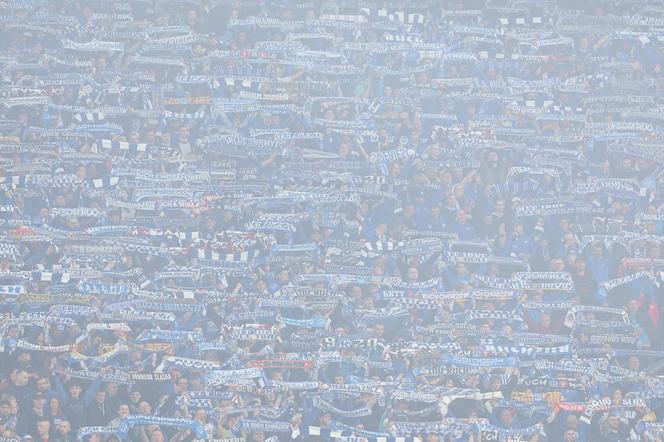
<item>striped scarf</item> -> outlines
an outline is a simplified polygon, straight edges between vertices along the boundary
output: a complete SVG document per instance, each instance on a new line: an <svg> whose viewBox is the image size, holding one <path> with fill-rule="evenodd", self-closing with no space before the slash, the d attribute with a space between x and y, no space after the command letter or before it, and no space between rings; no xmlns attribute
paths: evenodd
<svg viewBox="0 0 664 442"><path fill-rule="evenodd" d="M130 143L122 141L111 140L107 139L102 139L100 144L94 144L92 148L96 151L98 148L106 149L104 150L116 149L129 152L133 154L136 154L140 152L145 152L147 149L147 143Z"/></svg>
<svg viewBox="0 0 664 442"><path fill-rule="evenodd" d="M200 249L196 249L196 258L203 260L233 262L244 263L253 261L256 258L261 255L261 251L257 249L247 250L241 252L229 253L223 253L217 252L207 249Z"/></svg>

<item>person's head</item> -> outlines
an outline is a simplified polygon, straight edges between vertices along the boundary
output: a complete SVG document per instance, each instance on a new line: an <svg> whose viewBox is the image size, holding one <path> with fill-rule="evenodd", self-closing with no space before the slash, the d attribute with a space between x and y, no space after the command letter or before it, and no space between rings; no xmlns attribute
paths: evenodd
<svg viewBox="0 0 664 442"><path fill-rule="evenodd" d="M118 384L114 382L109 382L106 388L107 395L113 397L117 395L119 387L119 384Z"/></svg>
<svg viewBox="0 0 664 442"><path fill-rule="evenodd" d="M140 390L135 389L131 391L130 396L130 401L134 404L138 404L142 396Z"/></svg>
<svg viewBox="0 0 664 442"><path fill-rule="evenodd" d="M185 392L188 390L189 386L189 382L187 378L185 377L180 377L177 382L178 386L180 392Z"/></svg>
<svg viewBox="0 0 664 442"><path fill-rule="evenodd" d="M461 276L466 274L467 268L464 262L457 262L454 267L454 273L457 275Z"/></svg>
<svg viewBox="0 0 664 442"><path fill-rule="evenodd" d="M563 241L565 245L570 246L577 244L576 243L576 237L574 233L570 231L571 232L566 232L563 236Z"/></svg>
<svg viewBox="0 0 664 442"><path fill-rule="evenodd" d="M635 355L631 355L628 359L628 368L635 371L639 371L640 369L640 361L639 357Z"/></svg>
<svg viewBox="0 0 664 442"><path fill-rule="evenodd" d="M565 268L565 263L563 259L559 258L555 258L550 261L550 267L553 272L563 272Z"/></svg>
<svg viewBox="0 0 664 442"><path fill-rule="evenodd" d="M639 303L637 299L630 299L627 303L627 308L628 312L632 314L636 314L638 312L639 308Z"/></svg>
<svg viewBox="0 0 664 442"><path fill-rule="evenodd" d="M502 408L499 414L499 418L500 420L505 426L510 427L512 426L513 419L513 415L512 411L507 408Z"/></svg>
<svg viewBox="0 0 664 442"><path fill-rule="evenodd" d="M513 227L513 233L515 236L519 236L523 235L524 231L524 225L521 223L515 223Z"/></svg>
<svg viewBox="0 0 664 442"><path fill-rule="evenodd" d="M41 393L37 393L37 394L33 396L32 401L33 410L40 411L40 412L44 410L45 399L43 395Z"/></svg>
<svg viewBox="0 0 664 442"><path fill-rule="evenodd" d="M506 203L504 199L496 199L494 203L494 211L498 214L500 214L504 212L506 207Z"/></svg>
<svg viewBox="0 0 664 442"><path fill-rule="evenodd" d="M63 194L59 194L55 197L54 201L54 205L59 207L63 207L66 203L66 200L64 195Z"/></svg>
<svg viewBox="0 0 664 442"><path fill-rule="evenodd" d="M6 330L6 337L10 339L15 339L19 337L20 335L20 330L18 326L11 325L13 326L9 326Z"/></svg>
<svg viewBox="0 0 664 442"><path fill-rule="evenodd" d="M157 137L156 130L152 128L149 128L145 133L145 140L147 144L152 145L156 144Z"/></svg>
<svg viewBox="0 0 664 442"><path fill-rule="evenodd" d="M578 439L578 434L575 430L571 429L569 429L564 432L564 442L576 442Z"/></svg>
<svg viewBox="0 0 664 442"><path fill-rule="evenodd" d="M50 388L50 383L48 379L49 378L42 377L37 380L37 390L41 392L47 392Z"/></svg>
<svg viewBox="0 0 664 442"><path fill-rule="evenodd" d="M334 376L334 384L341 385L345 383L344 376L340 374L338 374Z"/></svg>
<svg viewBox="0 0 664 442"><path fill-rule="evenodd" d="M467 377L466 381L466 385L473 388L478 387L480 383L480 379L479 375L475 374L471 374Z"/></svg>
<svg viewBox="0 0 664 442"><path fill-rule="evenodd" d="M265 280L263 279L257 279L255 283L255 288L260 292L261 292L266 289L267 285Z"/></svg>
<svg viewBox="0 0 664 442"><path fill-rule="evenodd" d="M162 145L166 146L170 146L172 141L172 138L170 132L166 131L162 133L160 138L161 140Z"/></svg>
<svg viewBox="0 0 664 442"><path fill-rule="evenodd" d="M121 404L118 406L117 413L117 414L119 418L123 418L129 415L130 414L130 410L128 405L126 404Z"/></svg>
<svg viewBox="0 0 664 442"><path fill-rule="evenodd" d="M608 428L612 431L616 431L618 430L620 426L620 422L619 418L618 413L614 412L611 412L607 418L606 421Z"/></svg>
<svg viewBox="0 0 664 442"><path fill-rule="evenodd" d="M30 118L30 114L24 109L21 109L18 114L18 121L19 121L23 123L27 122Z"/></svg>
<svg viewBox="0 0 664 442"><path fill-rule="evenodd" d="M122 218L122 215L120 210L108 210L107 212L109 220L112 224L119 224Z"/></svg>
<svg viewBox="0 0 664 442"><path fill-rule="evenodd" d="M61 420L58 426L58 432L62 435L66 435L70 433L71 431L71 425L69 421L65 419Z"/></svg>
<svg viewBox="0 0 664 442"><path fill-rule="evenodd" d="M9 401L5 400L1 401L0 402L0 416L5 417L10 415L12 411L11 404Z"/></svg>
<svg viewBox="0 0 664 442"><path fill-rule="evenodd" d="M194 416L194 420L195 420L201 423L205 423L207 416L205 409L201 408L199 408L195 411Z"/></svg>
<svg viewBox="0 0 664 442"><path fill-rule="evenodd" d="M462 209L460 209L455 212L455 218L457 222L462 224L466 223L467 219L467 215L465 211Z"/></svg>
<svg viewBox="0 0 664 442"><path fill-rule="evenodd" d="M611 395L611 399L613 403L617 405L621 404L621 402L623 397L622 390L619 388L615 388L612 393Z"/></svg>
<svg viewBox="0 0 664 442"><path fill-rule="evenodd" d="M604 255L604 250L602 246L600 244L596 243L591 247L591 251L592 255L595 259L602 259Z"/></svg>
<svg viewBox="0 0 664 442"><path fill-rule="evenodd" d="M189 139L190 132L189 128L186 126L181 126L179 129L178 134L180 142L185 142Z"/></svg>
<svg viewBox="0 0 664 442"><path fill-rule="evenodd" d="M49 419L45 418L43 419L39 419L36 424L37 433L39 437L43 438L47 438L49 435L50 426L50 422Z"/></svg>
<svg viewBox="0 0 664 442"><path fill-rule="evenodd" d="M151 433L150 438L151 442L165 442L165 440L163 432L159 429L156 429Z"/></svg>
<svg viewBox="0 0 664 442"><path fill-rule="evenodd" d="M575 264L575 268L577 272L577 273L582 274L586 271L586 263L585 259L579 257L579 258L576 259Z"/></svg>
<svg viewBox="0 0 664 442"><path fill-rule="evenodd" d="M102 56L97 59L97 68L100 70L102 70L106 68L107 66L107 58Z"/></svg>
<svg viewBox="0 0 664 442"><path fill-rule="evenodd" d="M100 405L104 403L106 396L106 392L103 390L99 390L95 395L95 402Z"/></svg>
<svg viewBox="0 0 664 442"><path fill-rule="evenodd" d="M49 409L51 413L56 413L60 411L60 400L56 397L51 397L48 402Z"/></svg>
<svg viewBox="0 0 664 442"><path fill-rule="evenodd" d="M347 157L350 155L351 151L351 150L350 146L346 143L341 143L339 146L338 150L338 154L343 158L343 157Z"/></svg>
<svg viewBox="0 0 664 442"><path fill-rule="evenodd" d="M330 413L325 413L320 417L321 426L325 427L329 427L331 425L332 421L332 417Z"/></svg>
<svg viewBox="0 0 664 442"><path fill-rule="evenodd" d="M350 292L351 298L356 300L362 297L363 294L362 287L358 285L355 285L351 287Z"/></svg>
<svg viewBox="0 0 664 442"><path fill-rule="evenodd" d="M578 426L579 421L577 416L573 414L571 414L567 416L566 421L566 426L569 430L570 429L576 430Z"/></svg>
<svg viewBox="0 0 664 442"><path fill-rule="evenodd" d="M138 132L133 131L129 134L128 141L130 143L138 143L140 140L140 136Z"/></svg>
<svg viewBox="0 0 664 442"><path fill-rule="evenodd" d="M568 231L570 227L570 223L568 219L566 218L561 218L558 223L558 225L561 231L566 232Z"/></svg>
<svg viewBox="0 0 664 442"><path fill-rule="evenodd" d="M77 383L73 383L69 385L68 389L69 393L72 398L77 399L79 398L82 391L82 390L81 386Z"/></svg>
<svg viewBox="0 0 664 442"><path fill-rule="evenodd" d="M377 235L384 235L387 233L388 229L387 223L381 222L375 227L375 231Z"/></svg>
<svg viewBox="0 0 664 442"><path fill-rule="evenodd" d="M18 370L16 373L14 383L17 387L22 387L27 385L29 381L29 375L27 371L25 370Z"/></svg>
<svg viewBox="0 0 664 442"><path fill-rule="evenodd" d="M552 322L551 315L547 313L543 313L541 316L541 324L542 328L546 328L550 327Z"/></svg>
<svg viewBox="0 0 664 442"><path fill-rule="evenodd" d="M652 259L659 259L661 256L661 248L660 244L656 243L654 243L649 247L648 252L648 257Z"/></svg>
<svg viewBox="0 0 664 442"><path fill-rule="evenodd" d="M254 442L264 442L265 440L265 433L262 431L256 431L252 434L252 438L251 441Z"/></svg>
<svg viewBox="0 0 664 442"><path fill-rule="evenodd" d="M10 404L11 413L13 414L17 414L19 410L18 399L17 401L16 396L12 395L8 395L7 394L6 399Z"/></svg>
<svg viewBox="0 0 664 442"><path fill-rule="evenodd" d="M412 281L417 281L419 277L419 272L417 268L415 267L411 267L408 269L408 273L407 275L409 280Z"/></svg>
<svg viewBox="0 0 664 442"><path fill-rule="evenodd" d="M226 428L233 428L238 422L240 418L241 417L237 414L230 414L228 415L222 419L222 425Z"/></svg>
<svg viewBox="0 0 664 442"><path fill-rule="evenodd" d="M138 410L139 414L144 415L150 415L152 411L152 408L149 402L145 401L141 401L138 406Z"/></svg>

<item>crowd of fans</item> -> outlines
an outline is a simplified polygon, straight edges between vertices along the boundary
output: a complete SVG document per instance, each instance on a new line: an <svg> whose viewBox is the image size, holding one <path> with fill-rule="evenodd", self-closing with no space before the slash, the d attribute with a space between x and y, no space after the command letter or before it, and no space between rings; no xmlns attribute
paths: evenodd
<svg viewBox="0 0 664 442"><path fill-rule="evenodd" d="M664 129L664 6L661 1L335 0L1 0L0 13L0 441L181 442L199 440L278 442L662 441L664 437L663 195Z"/></svg>

